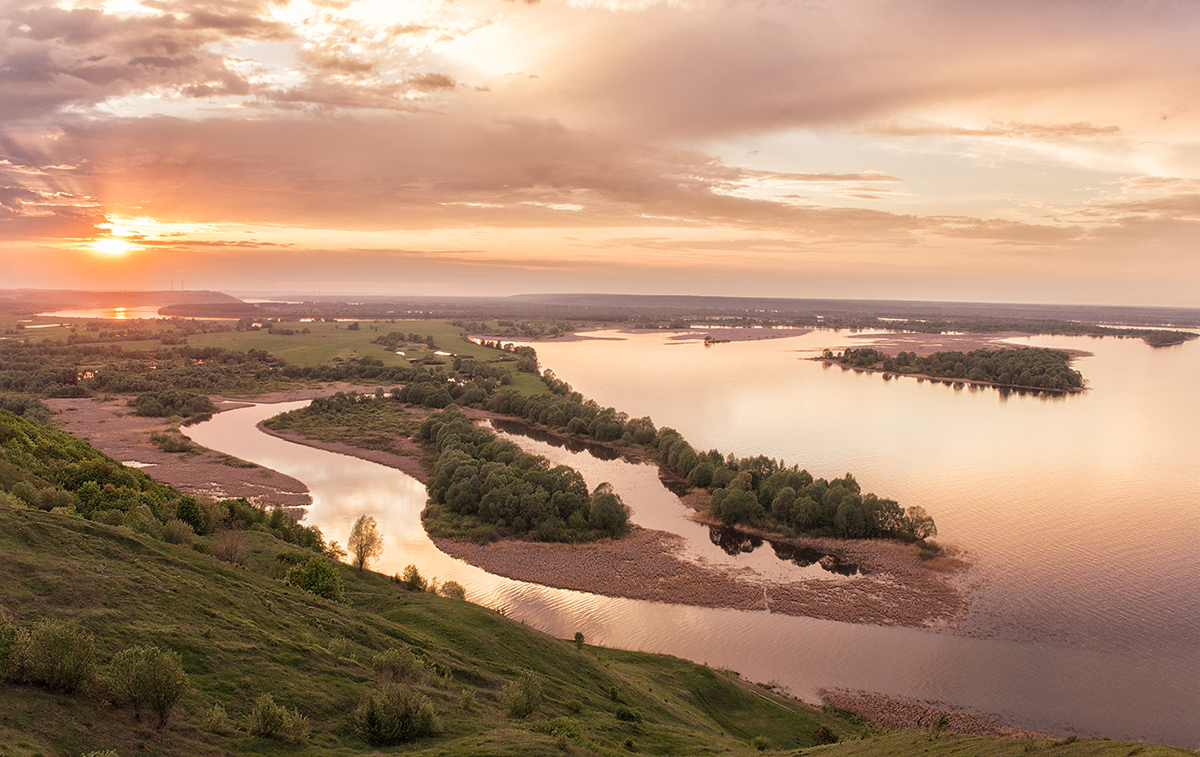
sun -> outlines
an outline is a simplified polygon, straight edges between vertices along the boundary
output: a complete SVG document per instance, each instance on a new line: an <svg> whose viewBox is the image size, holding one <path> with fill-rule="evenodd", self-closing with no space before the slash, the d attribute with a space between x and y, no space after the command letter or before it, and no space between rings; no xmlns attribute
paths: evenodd
<svg viewBox="0 0 1200 757"><path fill-rule="evenodd" d="M143 248L129 238L137 239L141 236L136 230L122 224L110 222L104 224L100 224L100 228L107 230L108 236L99 237L86 244L95 252L110 257L119 257Z"/></svg>
<svg viewBox="0 0 1200 757"><path fill-rule="evenodd" d="M106 256L117 257L123 256L136 249L137 246L119 237L106 237L94 240L88 244L94 251Z"/></svg>

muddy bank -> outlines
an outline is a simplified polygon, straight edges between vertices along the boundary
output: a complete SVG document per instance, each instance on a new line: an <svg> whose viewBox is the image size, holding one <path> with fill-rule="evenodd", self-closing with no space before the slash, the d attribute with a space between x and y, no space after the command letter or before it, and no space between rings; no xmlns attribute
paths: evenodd
<svg viewBox="0 0 1200 757"><path fill-rule="evenodd" d="M1011 725L996 717L972 713L942 702L887 697L862 691L824 690L821 693L823 704L858 715L874 723L892 728L930 728L944 713L949 721L945 730L952 733L1017 738L1053 739L1052 735L1039 732L1030 732Z"/></svg>
<svg viewBox="0 0 1200 757"><path fill-rule="evenodd" d="M161 450L150 438L151 434L180 429L180 419L137 417L123 395L108 398L46 399L46 403L54 413L53 423L66 432L84 439L109 456L128 465L139 468L156 480L191 495L219 499L243 497L254 503L269 506L279 502L299 517L312 502L307 487L300 481L267 468L196 446L195 452L171 453ZM338 383L324 387L314 386L244 398L210 397L220 410L234 409L256 403L274 403L308 399L341 391L374 391L375 386L367 387Z"/></svg>
<svg viewBox="0 0 1200 757"><path fill-rule="evenodd" d="M696 340L705 340L713 342L734 342L802 336L812 332L811 328L726 327L696 326L683 329L636 329L628 328L606 329L585 329L556 337L534 340L523 338L506 338L487 336L471 336L471 340L479 340L536 344L540 342L569 342L603 340L618 341L621 336L599 336L599 333L636 335L641 334L661 334L673 341Z"/></svg>
<svg viewBox="0 0 1200 757"><path fill-rule="evenodd" d="M951 351L970 352L979 349L1010 349L1017 346L1004 340L1037 336L1031 332L955 333L931 334L904 332L878 332L865 331L852 334L846 338L859 341L870 341L872 347L893 355L900 351L912 352L921 356L927 356L936 352ZM1083 350L1063 349L1074 358L1088 356L1093 354Z"/></svg>
<svg viewBox="0 0 1200 757"><path fill-rule="evenodd" d="M753 610L848 622L920 627L945 625L960 617L966 606L962 596L945 577L887 569L888 565L898 566L904 558L874 551L879 545L866 544L852 552L867 575L841 581L813 579L783 583L765 579L751 570L701 565L679 557L684 539L673 534L637 528L623 538L580 545L547 544L504 539L485 546L446 539L433 539L443 552L497 575L559 588L577 590L608 596L697 606Z"/></svg>

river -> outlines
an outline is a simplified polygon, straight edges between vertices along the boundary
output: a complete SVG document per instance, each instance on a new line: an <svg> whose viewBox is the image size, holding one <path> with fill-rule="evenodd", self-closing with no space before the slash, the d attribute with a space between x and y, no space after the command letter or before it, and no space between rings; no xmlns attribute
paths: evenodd
<svg viewBox="0 0 1200 757"><path fill-rule="evenodd" d="M825 331L794 338L706 346L653 334L537 345L541 362L590 398L677 429L696 446L744 455L765 453L831 478L851 470L866 490L924 507L937 518L941 540L962 547L975 563L968 577L974 608L959 632L865 626L745 611L705 609L600 597L497 578L442 554L425 536L418 519L425 497L421 484L396 470L282 441L253 430L255 422L296 404L233 410L186 431L197 442L297 477L309 486L315 501L308 518L330 538L343 538L360 513L376 516L386 541L380 570L392 573L413 562L425 576L462 582L472 601L504 609L512 616L562 638L581 630L590 643L670 653L784 686L810 702L821 688L844 687L949 702L1006 718L1025 728L1195 746L1200 737L1200 571L1192 554L1200 536L1200 481L1195 474L1197 401L1189 389L1200 365L1196 344L1153 350L1138 341L1042 337L1025 343L1089 350L1093 355L1076 361L1092 387L1082 395L1052 398L970 389L842 371L802 359L822 349L860 342L843 333ZM584 454L574 461L589 480L606 475L633 506L635 522L673 530L672 514L631 489L640 474L598 471ZM769 572L774 560L758 551L747 557Z"/></svg>

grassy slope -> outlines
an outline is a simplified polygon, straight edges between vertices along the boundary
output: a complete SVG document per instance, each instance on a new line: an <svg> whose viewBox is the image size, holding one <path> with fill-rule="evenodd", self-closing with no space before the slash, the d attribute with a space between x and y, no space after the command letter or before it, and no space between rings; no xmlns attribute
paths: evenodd
<svg viewBox="0 0 1200 757"><path fill-rule="evenodd" d="M763 733L779 745L803 746L811 729L823 721L844 733L847 723L691 663L663 656L588 648L583 651L473 604L403 591L383 576L342 569L349 601L341 605L321 600L270 577L283 571L275 554L295 549L263 533L249 532L252 549L244 567L231 567L195 551L81 519L29 510L0 509L0 603L15 622L28 623L41 617L72 618L95 634L101 659L136 644L164 646L180 652L194 688L162 733L86 696L58 696L31 687L0 684L0 754L75 755L109 746L126 753L175 754L363 753L373 751L350 733L345 717L374 678L368 662L375 652L404 643L425 655L439 673L425 689L445 723L445 734L406 747L413 753L562 754L553 735L539 732L550 719L569 716L581 725L583 738L565 743L567 753L618 753L628 737L639 751L657 754L751 753L747 739ZM239 733L225 736L207 731L201 713L220 702L236 721L245 721L254 698L265 692L312 718L314 733L305 749ZM547 704L528 721L505 719L498 697L504 684L527 668L545 677ZM622 703L645 716L641 724L618 721L608 692L615 686ZM462 691L474 691L477 706L469 713L457 706ZM567 707L572 699L583 704L578 715Z"/></svg>
<svg viewBox="0 0 1200 757"><path fill-rule="evenodd" d="M375 752L350 732L346 716L372 681L370 655L393 646L408 645L432 663L438 673L425 688L445 724L445 733L402 747L409 754L510 754L514 755L623 754L629 738L636 752L647 754L755 754L748 739L765 734L778 749L810 748L807 735L823 722L845 737L868 737L811 750L820 755L1020 755L1042 752L1060 757L1083 755L1184 755L1187 750L1096 740L1066 744L946 735L932 740L924 732L875 733L832 714L822 713L715 671L673 657L587 647L583 651L473 604L403 591L383 576L340 568L349 594L346 605L323 601L270 577L282 570L276 554L294 549L261 532L249 532L251 548L243 567L232 567L189 549L69 516L0 508L0 603L15 622L27 623L41 617L75 619L95 634L101 659L134 644L152 644L180 651L193 688L163 732L135 722L129 710L114 709L85 695L56 695L32 687L0 684L0 755L75 755L111 747L121 754L359 754ZM305 747L249 736L243 725L254 698L263 692L311 717L315 731ZM528 721L505 719L498 697L504 684L528 668L545 677L547 701ZM218 702L242 728L224 736L208 730L201 714ZM579 725L579 738L558 740L549 730L551 723L568 717ZM621 703L643 714L642 723L625 723L613 716L619 704L608 697L615 686ZM458 706L463 691L473 692L477 703L469 713ZM567 705L572 699L583 705L577 715Z"/></svg>

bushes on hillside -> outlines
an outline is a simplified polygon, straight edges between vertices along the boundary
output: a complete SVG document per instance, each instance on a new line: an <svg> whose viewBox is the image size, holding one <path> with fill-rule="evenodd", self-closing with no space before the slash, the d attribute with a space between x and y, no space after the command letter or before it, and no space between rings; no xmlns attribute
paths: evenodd
<svg viewBox="0 0 1200 757"><path fill-rule="evenodd" d="M176 703L189 687L179 654L154 647L132 647L116 654L106 667L105 674L116 704L132 704L136 718L140 720L142 704L148 706L158 717L157 727L162 728L166 723Z"/></svg>
<svg viewBox="0 0 1200 757"><path fill-rule="evenodd" d="M311 728L308 718L295 709L289 712L286 707L278 706L270 694L264 694L256 699L250 716L249 729L254 735L294 743L302 743L307 741Z"/></svg>
<svg viewBox="0 0 1200 757"><path fill-rule="evenodd" d="M433 735L441 731L440 722L429 699L404 686L393 684L386 684L380 688L368 691L363 697L353 715L354 727L359 736L373 746L386 746L400 744L422 736Z"/></svg>
<svg viewBox="0 0 1200 757"><path fill-rule="evenodd" d="M296 586L317 595L336 602L341 602L344 597L344 585L335 565L322 558L314 556L301 565L296 565L289 569L285 577L285 582Z"/></svg>

